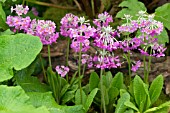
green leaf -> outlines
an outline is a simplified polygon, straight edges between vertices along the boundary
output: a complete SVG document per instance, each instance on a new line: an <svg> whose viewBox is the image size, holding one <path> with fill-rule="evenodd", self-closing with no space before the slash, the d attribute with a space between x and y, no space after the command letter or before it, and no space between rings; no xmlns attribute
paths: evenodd
<svg viewBox="0 0 170 113"><path fill-rule="evenodd" d="M131 108L130 110L127 110L123 113L134 113L134 112Z"/></svg>
<svg viewBox="0 0 170 113"><path fill-rule="evenodd" d="M88 96L84 105L84 106L86 113L89 109L89 108L91 105L95 96L96 96L98 89L99 88L95 88L95 90L94 88Z"/></svg>
<svg viewBox="0 0 170 113"><path fill-rule="evenodd" d="M60 104L64 104L68 102L75 97L75 91L70 90L72 91L68 91L63 95L61 101L63 102Z"/></svg>
<svg viewBox="0 0 170 113"><path fill-rule="evenodd" d="M106 71L106 79L107 83L106 81L106 86L107 88L111 86L110 85L112 81L112 74L109 70L107 73Z"/></svg>
<svg viewBox="0 0 170 113"><path fill-rule="evenodd" d="M25 34L19 34L15 35L6 35L0 36L0 60L0 82L7 80L13 77L12 71L13 67L15 70L20 70L27 67L28 66L33 62L37 55L41 50L42 48L42 44L39 38L39 37L29 35Z"/></svg>
<svg viewBox="0 0 170 113"><path fill-rule="evenodd" d="M90 90L91 92L94 88L98 88L98 85L100 80L98 74L96 72L92 72L90 75L90 79L89 82L90 86Z"/></svg>
<svg viewBox="0 0 170 113"><path fill-rule="evenodd" d="M167 102L166 102L162 104L157 107L154 107L149 109L144 112L145 113L167 113L170 107L170 101L169 101Z"/></svg>
<svg viewBox="0 0 170 113"><path fill-rule="evenodd" d="M50 112L51 113L85 113L82 106L78 105L80 106L62 106L57 104L54 99L51 92L42 93L36 92L29 92L28 94L30 97L31 103L35 106L37 107L42 106L46 106L47 108ZM43 111L42 113L44 113Z"/></svg>
<svg viewBox="0 0 170 113"><path fill-rule="evenodd" d="M149 89L149 93L151 101L151 104L153 104L159 97L163 87L163 77L164 76L160 75L158 76L153 80Z"/></svg>
<svg viewBox="0 0 170 113"><path fill-rule="evenodd" d="M0 2L0 28L2 28L4 30L8 29L8 25L6 23L6 15L3 9L2 10L2 6Z"/></svg>
<svg viewBox="0 0 170 113"><path fill-rule="evenodd" d="M30 63L32 64L28 66L28 67L16 72L14 77L16 81L15 82L16 84L21 86L26 92L44 92L49 91L49 87L45 84L41 83L37 77L31 76L34 72L35 70L38 59L37 59L32 63Z"/></svg>
<svg viewBox="0 0 170 113"><path fill-rule="evenodd" d="M1 32L0 31L0 35L13 35L15 33L13 32L9 29L5 30L7 31Z"/></svg>
<svg viewBox="0 0 170 113"><path fill-rule="evenodd" d="M147 95L145 89L146 86L145 85L140 77L136 75L134 79L133 86L133 88L135 100L138 106L140 112L142 112L144 109L145 104L147 99Z"/></svg>
<svg viewBox="0 0 170 113"><path fill-rule="evenodd" d="M0 85L0 112L3 113L38 113L42 112L45 113L49 113L47 109L45 108L47 107L43 107L39 106L39 108L36 108L29 103L29 98L25 93L23 89L22 91L22 88L18 86L14 87L9 87L4 85Z"/></svg>
<svg viewBox="0 0 170 113"><path fill-rule="evenodd" d="M170 8L170 3L167 3L159 7L155 10L155 19L159 21L163 22L164 26L169 29L167 30L170 30L170 12L168 11Z"/></svg>
<svg viewBox="0 0 170 113"><path fill-rule="evenodd" d="M82 104L84 106L86 102L87 98L87 97L84 91L83 92L83 89L81 93L79 88L76 92L75 97L75 104L77 105L81 105ZM82 96L82 97L81 98L81 96Z"/></svg>
<svg viewBox="0 0 170 113"><path fill-rule="evenodd" d="M165 44L167 42L168 44L169 40L169 37L167 31L164 29L166 28L164 28L160 35L154 37L158 38L158 42L161 44Z"/></svg>
<svg viewBox="0 0 170 113"><path fill-rule="evenodd" d="M119 91L116 87L113 87L109 88L108 94L109 98L109 102L114 102L115 98L119 95Z"/></svg>
<svg viewBox="0 0 170 113"><path fill-rule="evenodd" d="M146 9L145 5L141 2L140 2L137 0L125 0L119 4L119 8L120 7L124 8L118 12L116 16L116 18L123 18L124 16L124 14L128 14L129 15L134 16L141 10L146 11Z"/></svg>
<svg viewBox="0 0 170 113"><path fill-rule="evenodd" d="M124 106L125 102L130 101L130 97L129 93L125 92L127 93L123 93L119 99L116 107L115 113L124 113L127 107L125 105Z"/></svg>
<svg viewBox="0 0 170 113"><path fill-rule="evenodd" d="M115 87L120 90L123 86L123 73L119 72L114 76L114 78L112 80L111 87Z"/></svg>
<svg viewBox="0 0 170 113"><path fill-rule="evenodd" d="M135 110L135 111L139 112L138 108L132 103L132 102L128 101L127 102L126 101L124 105Z"/></svg>

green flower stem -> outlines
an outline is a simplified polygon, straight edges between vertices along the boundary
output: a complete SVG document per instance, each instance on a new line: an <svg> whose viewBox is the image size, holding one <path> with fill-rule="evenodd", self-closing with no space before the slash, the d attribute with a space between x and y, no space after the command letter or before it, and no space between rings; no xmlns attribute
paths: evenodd
<svg viewBox="0 0 170 113"><path fill-rule="evenodd" d="M49 66L52 67L51 60L50 49L50 45L48 45L48 56L49 62Z"/></svg>
<svg viewBox="0 0 170 113"><path fill-rule="evenodd" d="M129 84L130 86L131 78L131 62L130 55L130 51L128 51L128 58L127 56L128 66L129 74L128 78Z"/></svg>
<svg viewBox="0 0 170 113"><path fill-rule="evenodd" d="M81 53L82 55L81 49L82 51L82 43L80 43L80 48L79 55L78 68L79 72L78 70L79 74L78 72L79 78L80 78L81 74L81 55L82 57ZM80 94L81 98L80 96L80 101L82 104L82 90L81 83L81 79L80 79L79 80L79 84Z"/></svg>
<svg viewBox="0 0 170 113"><path fill-rule="evenodd" d="M144 80L146 84L147 82L147 77L148 79L146 72L147 74L146 65L146 56L144 54L143 58L144 66Z"/></svg>
<svg viewBox="0 0 170 113"><path fill-rule="evenodd" d="M42 57L41 54L39 54L41 65L42 68L45 81L46 83L47 81L47 79L45 71L44 65L42 61Z"/></svg>
<svg viewBox="0 0 170 113"><path fill-rule="evenodd" d="M149 56L148 69L146 75L145 79L146 77L145 82L147 84L148 84L149 72L150 74L151 66L152 57L153 56ZM150 51L150 55L152 54L152 48Z"/></svg>
<svg viewBox="0 0 170 113"><path fill-rule="evenodd" d="M23 0L22 4L24 7L25 1L25 0Z"/></svg>
<svg viewBox="0 0 170 113"><path fill-rule="evenodd" d="M103 69L101 69L100 72L100 80L101 94L101 113L103 113L102 107L104 109L104 113L106 113L106 109L104 96L103 87L103 78L102 80L103 73Z"/></svg>
<svg viewBox="0 0 170 113"><path fill-rule="evenodd" d="M84 75L86 67L86 64L84 64L83 69L82 75Z"/></svg>
<svg viewBox="0 0 170 113"><path fill-rule="evenodd" d="M94 0L91 0L92 12L93 16L95 16L95 12L94 5Z"/></svg>
<svg viewBox="0 0 170 113"><path fill-rule="evenodd" d="M67 47L66 60L66 66L68 66L69 53L70 42L70 38L68 36L67 41L68 39ZM68 83L68 74L66 74L66 79Z"/></svg>

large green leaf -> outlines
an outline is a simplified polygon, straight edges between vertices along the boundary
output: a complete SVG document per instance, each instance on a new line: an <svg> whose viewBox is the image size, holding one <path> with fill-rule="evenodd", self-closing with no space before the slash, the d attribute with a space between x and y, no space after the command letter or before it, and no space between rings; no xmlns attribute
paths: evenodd
<svg viewBox="0 0 170 113"><path fill-rule="evenodd" d="M0 36L0 60L0 82L7 80L13 77L12 71L13 67L15 70L20 70L27 67L28 66L33 62L37 55L41 50L42 48L42 44L39 38L34 36L23 34L18 34L16 35L6 35Z"/></svg>
<svg viewBox="0 0 170 113"><path fill-rule="evenodd" d="M130 108L135 110L135 111L139 112L138 108L132 103L132 102L128 101L127 102L126 101L124 105Z"/></svg>
<svg viewBox="0 0 170 113"><path fill-rule="evenodd" d="M18 85L19 85L27 92L45 92L49 91L49 87L45 84L41 83L37 77L31 76L34 72L37 65L38 59L38 58L32 63L30 63L32 64L28 66L28 67L16 72L14 77L16 81L15 83Z"/></svg>
<svg viewBox="0 0 170 113"><path fill-rule="evenodd" d="M83 90L81 92L80 89L78 89L75 94L75 104L77 105L81 105L79 104L85 105L87 98L87 96Z"/></svg>
<svg viewBox="0 0 170 113"><path fill-rule="evenodd" d="M96 72L92 72L90 75L90 79L89 82L90 86L90 90L91 92L94 88L98 88L98 85L100 80L98 74Z"/></svg>
<svg viewBox="0 0 170 113"><path fill-rule="evenodd" d="M128 92L126 92L122 94L118 101L116 108L115 113L124 113L127 107L128 106L123 105L126 103L124 102L130 101L130 96Z"/></svg>
<svg viewBox="0 0 170 113"><path fill-rule="evenodd" d="M96 89L93 89L87 97L86 102L84 105L84 106L86 113L89 109L89 108L91 105L93 101L95 96L96 96L98 89L99 88L94 88Z"/></svg>
<svg viewBox="0 0 170 113"><path fill-rule="evenodd" d="M26 93L30 96L30 99L33 105L37 107L42 106L46 106L47 108L50 112L51 113L85 113L82 106L81 105L73 106L61 106L56 103L53 97L51 92L42 93L36 92L28 92L30 93Z"/></svg>
<svg viewBox="0 0 170 113"><path fill-rule="evenodd" d="M128 14L132 16L134 16L141 10L145 11L146 9L145 5L141 2L140 2L137 0L125 0L119 4L119 8L120 7L124 8L118 12L116 16L118 18L123 18L124 16L124 14Z"/></svg>
<svg viewBox="0 0 170 113"><path fill-rule="evenodd" d="M134 95L135 99L136 102L140 112L142 112L144 109L145 104L147 100L147 94L145 90L146 90L145 87L145 85L140 77L136 75L134 79L133 86Z"/></svg>
<svg viewBox="0 0 170 113"><path fill-rule="evenodd" d="M0 113L43 113L41 112L45 113L49 113L46 107L43 107L39 106L39 108L36 108L30 104L28 100L29 100L29 98L25 93L23 89L22 91L22 88L18 86L14 87L10 87L3 85L1 85L0 88Z"/></svg>
<svg viewBox="0 0 170 113"><path fill-rule="evenodd" d="M164 26L170 30L170 12L168 11L170 8L170 3L167 3L159 7L155 10L155 19L159 21L163 22Z"/></svg>
<svg viewBox="0 0 170 113"><path fill-rule="evenodd" d="M153 104L159 97L162 90L163 84L163 77L164 76L160 75L158 76L153 80L149 89L149 93L151 101L151 104Z"/></svg>
<svg viewBox="0 0 170 113"><path fill-rule="evenodd" d="M115 87L120 90L123 86L123 73L119 72L114 76L114 78L112 80L111 87Z"/></svg>
<svg viewBox="0 0 170 113"><path fill-rule="evenodd" d="M162 104L157 107L154 107L149 109L144 112L145 113L167 113L170 107L170 101L169 101L167 102L166 102Z"/></svg>

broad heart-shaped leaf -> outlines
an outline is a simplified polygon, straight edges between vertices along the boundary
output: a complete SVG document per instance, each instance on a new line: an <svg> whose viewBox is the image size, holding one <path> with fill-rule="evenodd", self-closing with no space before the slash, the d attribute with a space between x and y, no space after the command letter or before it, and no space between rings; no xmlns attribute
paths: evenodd
<svg viewBox="0 0 170 113"><path fill-rule="evenodd" d="M163 22L164 26L169 29L167 30L170 30L170 12L168 11L170 8L170 3L167 3L159 7L155 10L155 19L159 21Z"/></svg>
<svg viewBox="0 0 170 113"><path fill-rule="evenodd" d="M114 76L114 78L112 80L111 87L115 87L120 90L123 86L123 73L119 72Z"/></svg>
<svg viewBox="0 0 170 113"><path fill-rule="evenodd" d="M90 91L91 91L95 88L97 88L100 80L98 74L96 72L92 72L90 75L90 80L89 81L90 87Z"/></svg>
<svg viewBox="0 0 170 113"><path fill-rule="evenodd" d="M119 8L120 7L124 8L118 12L116 16L118 18L123 18L125 13L126 14L136 17L134 16L141 10L146 11L146 9L145 5L141 2L140 2L137 0L125 0L119 4Z"/></svg>
<svg viewBox="0 0 170 113"><path fill-rule="evenodd" d="M147 90L148 90L146 87L146 83L145 85L141 78L137 75L136 75L134 79L133 86L133 88L135 100L140 112L143 112L145 106L147 101L148 97L147 98L148 95L146 91Z"/></svg>
<svg viewBox="0 0 170 113"><path fill-rule="evenodd" d="M130 96L128 92L126 92L122 94L118 101L116 108L115 113L124 113L127 107L128 106L123 105L126 103L124 102L130 101Z"/></svg>
<svg viewBox="0 0 170 113"><path fill-rule="evenodd" d="M168 113L168 112L170 108L170 101L166 102L162 104L157 107L154 107L149 109L144 112L145 113Z"/></svg>
<svg viewBox="0 0 170 113"><path fill-rule="evenodd" d="M42 93L36 92L28 92L30 93L26 93L30 96L31 103L35 106L37 107L42 106L46 106L47 108L50 112L51 113L85 113L85 111L83 109L82 105L70 106L61 106L56 103L53 97L51 92Z"/></svg>
<svg viewBox="0 0 170 113"><path fill-rule="evenodd" d="M33 62L37 55L41 50L42 48L42 44L39 38L39 37L29 35L25 34L19 34L15 35L6 35L0 36L0 60L0 82L7 80L13 77L12 71L13 67L15 70L20 70L27 67L28 66Z"/></svg>
<svg viewBox="0 0 170 113"><path fill-rule="evenodd" d="M36 108L29 103L29 97L27 96L22 88L18 86L14 87L9 87L4 85L0 85L0 113L49 113L49 112L46 107L42 107L40 105L39 108Z"/></svg>
<svg viewBox="0 0 170 113"><path fill-rule="evenodd" d="M91 105L93 101L96 94L97 94L98 88L94 88L96 89L93 89L87 97L86 102L84 105L84 106L86 113L89 109L89 108Z"/></svg>
<svg viewBox="0 0 170 113"><path fill-rule="evenodd" d="M149 89L149 93L151 101L151 104L153 104L159 97L162 90L163 84L163 77L164 76L160 75L158 76L153 80Z"/></svg>

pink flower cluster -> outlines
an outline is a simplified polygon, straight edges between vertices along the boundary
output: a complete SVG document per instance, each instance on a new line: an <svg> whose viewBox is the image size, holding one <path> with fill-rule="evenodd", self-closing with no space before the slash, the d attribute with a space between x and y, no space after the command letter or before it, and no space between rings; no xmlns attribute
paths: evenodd
<svg viewBox="0 0 170 113"><path fill-rule="evenodd" d="M78 17L70 13L68 14L67 14L62 18L60 24L61 22L60 30L60 34L66 37L70 36L70 31L71 33L70 29L76 29L78 26Z"/></svg>
<svg viewBox="0 0 170 113"><path fill-rule="evenodd" d="M131 71L132 70L134 72L136 72L141 65L140 59L139 61L135 62L135 65L132 65Z"/></svg>
<svg viewBox="0 0 170 113"><path fill-rule="evenodd" d="M106 56L94 56L93 61L97 63L94 64L95 67L102 69L107 69L105 68L111 69L112 68L116 68L120 66L121 66L120 60L118 56L114 57L115 56L108 56L104 55Z"/></svg>
<svg viewBox="0 0 170 113"><path fill-rule="evenodd" d="M22 30L26 33L29 34L40 37L41 41L44 45L48 45L54 43L52 42L56 42L57 38L59 37L59 33L55 32L56 25L55 24L55 23L49 20L37 20L35 19L31 20L28 16L24 18L20 16L24 13L25 14L27 13L29 9L27 5L24 9L22 5L16 5L16 8L14 9L12 7L12 11L15 10L16 12L19 16L9 16L7 17L7 21L6 23L11 27L12 27L14 32L16 32Z"/></svg>
<svg viewBox="0 0 170 113"><path fill-rule="evenodd" d="M98 19L94 19L93 23L99 28L105 26L103 27L107 27L111 21L112 23L113 21L111 14L110 16L107 12L103 12L105 13L102 13L98 15Z"/></svg>
<svg viewBox="0 0 170 113"><path fill-rule="evenodd" d="M89 38L94 36L94 34L96 30L93 26L92 28L88 22L88 20L86 21L84 17L79 17L79 18L75 16L72 14L68 14L66 15L62 18L61 23L62 24L60 28L61 32L59 33L64 36L68 36L72 39L71 48L74 49L75 52L79 52L80 50L80 43L82 46L81 51L84 52L88 50L90 46L89 47L90 43Z"/></svg>
<svg viewBox="0 0 170 113"><path fill-rule="evenodd" d="M20 17L22 14L27 14L27 13L29 10L28 6L23 7L23 5L16 5L16 8L11 7L11 12L15 11Z"/></svg>
<svg viewBox="0 0 170 113"><path fill-rule="evenodd" d="M65 75L69 72L69 68L65 66L56 66L56 68L55 68L58 74L62 76L60 77L65 77Z"/></svg>

